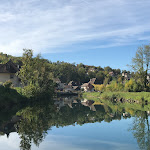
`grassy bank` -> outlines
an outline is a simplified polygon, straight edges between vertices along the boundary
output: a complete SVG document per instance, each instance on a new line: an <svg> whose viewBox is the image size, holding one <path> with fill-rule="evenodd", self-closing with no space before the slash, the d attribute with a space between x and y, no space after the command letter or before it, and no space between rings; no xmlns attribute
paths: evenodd
<svg viewBox="0 0 150 150"><path fill-rule="evenodd" d="M83 93L83 98L90 99L88 100L93 100L97 103L103 103L103 105L106 105L110 107L110 108L115 111L113 112L125 110L125 112L130 112L128 113L132 114L136 111L149 111L150 109L150 105L144 105L142 99L145 101L147 100L150 104L150 92L107 92L101 93L97 92L93 92L91 93ZM132 103L124 102L126 103L116 102L114 103L113 99L127 99L135 101L139 101L139 103Z"/></svg>
<svg viewBox="0 0 150 150"><path fill-rule="evenodd" d="M143 99L145 101L146 99L149 103L150 101L150 92L106 92L102 93L96 92L92 92L88 93L84 93L83 96L85 98L92 99L96 101L103 100L108 100L121 99L130 100L139 101L139 103L142 103Z"/></svg>

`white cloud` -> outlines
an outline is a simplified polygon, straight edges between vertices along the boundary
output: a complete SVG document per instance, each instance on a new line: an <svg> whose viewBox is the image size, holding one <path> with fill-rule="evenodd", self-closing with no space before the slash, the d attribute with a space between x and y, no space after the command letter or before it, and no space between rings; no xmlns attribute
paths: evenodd
<svg viewBox="0 0 150 150"><path fill-rule="evenodd" d="M150 32L150 22L149 18L150 10L150 1L148 0L141 1L141 0L97 0L30 0L23 1L21 0L6 1L2 0L0 3L0 51L11 54L16 55L20 55L23 48L31 48L37 53L47 53L58 52L67 51L71 51L70 47L73 43L77 47L79 43L83 43L85 49L87 48L86 43L92 42L96 40L98 44L95 44L91 47L96 48L112 47L120 45L130 45L137 42L142 39L142 40L149 41L149 34L144 34Z"/></svg>
<svg viewBox="0 0 150 150"><path fill-rule="evenodd" d="M7 149L15 150L19 149L20 141L19 137L17 133L11 133L8 139L6 135L4 136L0 136L0 146L1 144L0 148L3 150L9 150Z"/></svg>

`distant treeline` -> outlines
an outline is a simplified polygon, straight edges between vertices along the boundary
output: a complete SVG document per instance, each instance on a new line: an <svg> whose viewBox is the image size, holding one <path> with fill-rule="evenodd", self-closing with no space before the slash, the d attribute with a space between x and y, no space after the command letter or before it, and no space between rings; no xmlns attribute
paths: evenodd
<svg viewBox="0 0 150 150"><path fill-rule="evenodd" d="M122 72L129 72L125 70L121 71L120 69L112 69L112 68L108 66L103 68L101 66L95 67L97 66L92 66L81 64L83 63L78 64L65 62L61 61L63 62L58 61L56 62L52 62L46 59L40 58L43 62L47 63L49 70L52 74L54 79L55 78L59 78L60 79L62 83L69 83L70 81L74 81L80 84L87 82L89 82L89 80L93 78L97 78L96 83L97 84L101 84L106 83L112 81L113 78L117 78L120 77ZM23 57L16 57L9 55L1 53L0 54L0 63L7 63L10 59L15 63L21 66L23 65ZM32 59L36 59L36 56L35 58Z"/></svg>
<svg viewBox="0 0 150 150"><path fill-rule="evenodd" d="M45 92L46 89L52 90L52 80L55 78L59 78L62 83L68 83L72 81L76 82L78 85L82 85L84 83L89 82L89 79L96 78L96 82L93 84L97 84L101 85L100 89L106 89L110 91L127 91L131 92L144 91L150 91L150 83L149 85L150 77L149 73L150 59L150 45L145 45L138 48L135 56L136 57L132 59L132 63L128 65L132 68L133 72L125 71L127 70L114 69L108 66L103 68L99 66L98 67L94 66L85 65L81 63L79 64L64 62L56 61L58 62L52 62L49 60L43 58L39 55L33 58L33 51L29 49L24 49L23 57L13 57L13 56L1 53L0 56L0 63L6 63L10 58L15 63L21 66L18 76L20 78L23 85L26 86L24 91L25 95L31 95L32 98L33 93L38 95L40 93Z"/></svg>

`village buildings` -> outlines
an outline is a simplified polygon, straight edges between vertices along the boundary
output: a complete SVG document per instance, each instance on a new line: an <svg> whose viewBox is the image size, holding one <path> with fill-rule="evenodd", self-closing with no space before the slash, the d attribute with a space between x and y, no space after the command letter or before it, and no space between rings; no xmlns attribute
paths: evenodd
<svg viewBox="0 0 150 150"><path fill-rule="evenodd" d="M125 80L130 80L131 78L131 74L127 73L124 73L123 71L122 76L123 78L124 76Z"/></svg>
<svg viewBox="0 0 150 150"><path fill-rule="evenodd" d="M83 83L85 84L81 85L81 90L82 90L86 92L93 92L94 91L94 87L91 83L87 82L89 83Z"/></svg>

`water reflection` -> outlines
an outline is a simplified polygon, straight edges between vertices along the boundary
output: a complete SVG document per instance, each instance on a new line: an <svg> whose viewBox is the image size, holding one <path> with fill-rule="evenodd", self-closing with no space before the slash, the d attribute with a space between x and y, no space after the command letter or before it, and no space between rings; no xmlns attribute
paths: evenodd
<svg viewBox="0 0 150 150"><path fill-rule="evenodd" d="M127 105L109 103L99 102L95 102L92 100L83 99L81 100L76 97L63 97L55 98L53 102L49 101L44 101L33 103L28 104L28 105L21 108L9 110L9 114L8 112L7 115L3 115L7 113L1 111L0 116L0 135L4 136L6 134L9 139L9 134L13 132L17 132L21 140L20 143L20 149L27 150L31 149L32 142L38 147L40 145L47 135L49 130L53 127L57 127L57 128L66 126L71 125L75 126L76 125L82 125L88 123L93 123L97 122L100 123L104 121L109 123L114 120L118 120L125 119L133 117L134 121L129 131L133 133L134 138L136 138L140 149L150 149L150 141L149 122L148 117L150 113L149 111L141 110L137 109L131 105Z"/></svg>
<svg viewBox="0 0 150 150"><path fill-rule="evenodd" d="M142 149L146 150L150 150L150 137L149 122L148 115L150 115L148 110L147 112L145 111L143 112L138 112L136 117L134 118L133 127L132 126L131 130L134 136L137 140L138 144L140 148L140 149L144 150Z"/></svg>

